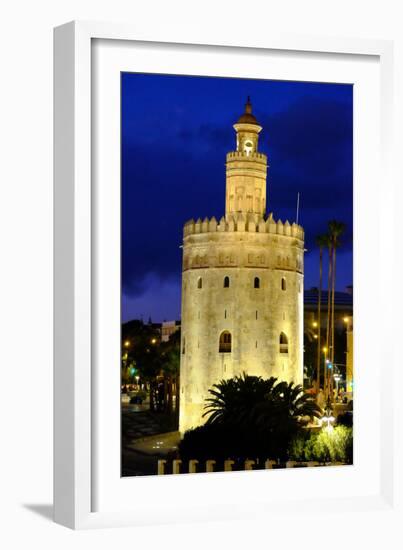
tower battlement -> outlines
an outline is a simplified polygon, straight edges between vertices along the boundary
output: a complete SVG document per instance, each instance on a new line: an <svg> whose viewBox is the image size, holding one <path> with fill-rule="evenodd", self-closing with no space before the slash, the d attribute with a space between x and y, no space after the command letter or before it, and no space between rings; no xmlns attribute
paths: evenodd
<svg viewBox="0 0 403 550"><path fill-rule="evenodd" d="M226 157L227 161L227 162L233 160L251 160L262 161L262 163L266 163L267 161L267 155L263 153L257 152L234 151L227 153Z"/></svg>
<svg viewBox="0 0 403 550"><path fill-rule="evenodd" d="M184 238L193 234L223 232L238 232L261 233L267 233L290 237L304 241L304 231L302 227L295 223L290 224L288 220L284 223L280 219L276 222L271 214L266 219L255 214L244 215L240 213L223 217L219 221L214 217L194 220L193 218L185 223L183 233Z"/></svg>

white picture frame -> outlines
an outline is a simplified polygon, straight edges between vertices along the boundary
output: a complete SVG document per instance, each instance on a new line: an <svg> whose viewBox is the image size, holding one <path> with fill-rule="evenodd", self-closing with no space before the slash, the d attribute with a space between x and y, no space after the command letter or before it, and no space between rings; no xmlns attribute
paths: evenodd
<svg viewBox="0 0 403 550"><path fill-rule="evenodd" d="M388 220L394 208L392 140L393 98L393 44L387 41L331 38L326 37L273 35L261 37L250 34L223 40L206 32L199 40L186 35L186 29L180 35L150 36L129 25L102 23L74 22L55 28L55 341L55 385L54 408L55 430L54 457L55 466L54 481L55 521L72 528L83 528L227 518L247 517L287 509L287 513L297 513L305 487L301 485L294 498L290 494L281 504L256 491L263 481L260 471L242 474L214 474L209 482L199 476L174 476L128 479L119 482L120 488L106 493L107 506L97 504L98 483L105 483L108 472L97 459L97 454L105 451L104 443L99 444L99 433L103 428L99 421L100 410L97 403L108 390L96 381L96 320L105 310L98 306L99 294L95 278L99 264L96 245L99 229L97 220L106 202L98 201L93 179L99 167L94 164L94 143L98 138L92 131L97 106L93 105L94 83L94 43L102 40L154 46L162 50L175 43L176 49L221 52L235 49L251 56L272 52L310 57L320 54L338 60L360 55L363 60L375 59L379 70L379 84L374 101L380 98L379 145L373 140L375 167L379 155L379 164L374 173L361 171L371 182L367 206L378 207L379 215L371 234L377 245L373 260L379 264L373 275L379 282L379 291L374 299L375 314L390 309L386 289L396 283L393 269L380 269L383 259L393 257L394 238L382 239L389 231ZM374 485L367 491L369 464L360 481L360 489L353 483L362 470L345 467L343 474L337 474L337 468L327 475L319 468L304 474L306 483L316 485L325 474L334 488L339 484L340 476L345 476L353 489L343 492L343 487L330 499L318 490L312 490L311 505L326 507L329 513L341 507L365 511L388 510L393 514L394 490L394 403L389 389L397 359L393 348L383 351L382 379L377 370L362 371L362 393L379 392L379 414L374 421L379 430L376 440L377 457L373 465L376 470ZM122 498L122 485L133 487L133 482L154 487L158 484L167 495L177 491L174 507L143 502L141 507ZM208 492L203 496L203 487L213 483L222 485L230 496L228 500L215 506L207 505ZM278 472L282 484L295 484L297 472ZM363 304L373 280L369 276L361 298ZM376 175L382 174L383 194L376 185ZM365 239L358 265L365 263ZM364 229L369 222L358 206ZM110 247L117 247L115 232ZM197 502L192 496L196 490L200 498ZM118 434L120 424L111 424ZM151 56L143 59L143 63L151 63ZM360 164L358 170L365 159L358 155ZM378 329L386 335L386 326ZM116 420L116 411L110 416Z"/></svg>

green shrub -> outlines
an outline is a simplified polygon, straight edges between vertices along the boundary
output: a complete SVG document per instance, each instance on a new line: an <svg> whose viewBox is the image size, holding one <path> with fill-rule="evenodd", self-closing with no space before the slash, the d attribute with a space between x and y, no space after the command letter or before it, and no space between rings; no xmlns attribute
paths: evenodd
<svg viewBox="0 0 403 550"><path fill-rule="evenodd" d="M305 456L306 454L308 439L305 435L300 434L294 438L291 442L289 453L289 457L291 460L302 461L306 460Z"/></svg>
<svg viewBox="0 0 403 550"><path fill-rule="evenodd" d="M343 462L351 465L353 461L353 429L345 426L337 426L330 431L324 430L317 432L312 432L307 436L299 436L294 439L290 446L290 457L294 460L317 461L322 463L327 462Z"/></svg>

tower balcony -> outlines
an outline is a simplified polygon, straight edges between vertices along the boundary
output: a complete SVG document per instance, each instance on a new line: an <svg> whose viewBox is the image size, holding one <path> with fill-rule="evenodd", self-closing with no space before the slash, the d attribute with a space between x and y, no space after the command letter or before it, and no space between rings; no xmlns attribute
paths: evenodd
<svg viewBox="0 0 403 550"><path fill-rule="evenodd" d="M227 162L240 161L247 161L252 160L257 162L261 162L263 164L267 164L267 155L263 153L257 152L252 152L248 153L244 151L234 151L227 153L226 158Z"/></svg>

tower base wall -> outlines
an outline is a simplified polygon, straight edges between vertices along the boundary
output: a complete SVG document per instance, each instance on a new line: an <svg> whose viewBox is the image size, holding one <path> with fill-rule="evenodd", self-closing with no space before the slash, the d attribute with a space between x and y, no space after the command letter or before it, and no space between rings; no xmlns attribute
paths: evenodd
<svg viewBox="0 0 403 550"><path fill-rule="evenodd" d="M182 435L188 430L200 426L205 423L206 419L203 415L205 411L204 407L204 403L181 403L180 409L179 426L179 430Z"/></svg>

